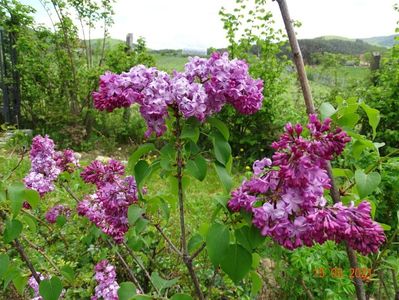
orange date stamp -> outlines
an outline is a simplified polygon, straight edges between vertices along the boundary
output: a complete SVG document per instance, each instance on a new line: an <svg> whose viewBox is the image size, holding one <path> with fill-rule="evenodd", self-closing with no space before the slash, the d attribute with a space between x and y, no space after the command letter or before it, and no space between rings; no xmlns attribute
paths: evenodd
<svg viewBox="0 0 399 300"><path fill-rule="evenodd" d="M313 273L314 277L321 278L329 277L334 278L342 278L347 277L351 279L353 279L357 278L362 280L366 282L370 281L372 274L372 270L373 269L364 267L365 268L351 268L350 267L349 272L345 272L342 268L338 267L328 268L319 267L321 268L314 268Z"/></svg>

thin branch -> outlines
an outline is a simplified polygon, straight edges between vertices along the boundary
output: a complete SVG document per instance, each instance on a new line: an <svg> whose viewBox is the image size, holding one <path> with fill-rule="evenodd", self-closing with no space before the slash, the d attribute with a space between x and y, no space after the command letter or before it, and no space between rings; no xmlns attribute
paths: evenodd
<svg viewBox="0 0 399 300"><path fill-rule="evenodd" d="M118 258L122 264L128 272L131 279L136 286L140 291L143 295L144 293L144 291L141 286L139 282L135 276L132 271L123 257L117 249L114 249L118 257ZM113 248L113 244L107 239L106 241L111 248Z"/></svg>
<svg viewBox="0 0 399 300"><path fill-rule="evenodd" d="M158 289L154 284L152 280L150 275L145 267L140 261L134 253L126 243L127 242L123 242L123 244L131 256L142 270L149 281L158 295L161 295L159 290Z"/></svg>
<svg viewBox="0 0 399 300"><path fill-rule="evenodd" d="M36 271L33 265L26 254L23 247L20 243L18 239L16 238L13 243L13 244L20 255L22 260L25 262L30 271L31 271L32 275L38 284L40 284L40 277Z"/></svg>
<svg viewBox="0 0 399 300"><path fill-rule="evenodd" d="M165 240L169 245L172 249L174 251L181 257L184 255L181 252L173 243L166 235L163 231L159 224L152 224L158 231Z"/></svg>
<svg viewBox="0 0 399 300"><path fill-rule="evenodd" d="M192 259L189 254L188 249L186 238L185 218L184 211L184 199L182 179L183 177L183 161L182 150L181 131L180 117L179 112L175 109L176 124L175 129L176 143L175 145L177 154L176 159L177 169L177 173L176 175L178 183L178 198L180 221L180 234L181 244L183 256L183 260L186 265L195 288L195 292L198 298L201 300L205 299L203 294L201 288L198 278L194 270Z"/></svg>
<svg viewBox="0 0 399 300"><path fill-rule="evenodd" d="M30 247L34 249L42 255L52 266L56 271L58 274L62 274L61 273L60 269L57 266L46 254L39 246L30 241L25 237L22 237L22 238Z"/></svg>
<svg viewBox="0 0 399 300"><path fill-rule="evenodd" d="M7 181L12 175L15 171L16 170L18 169L22 162L26 153L26 149L25 151L24 149L19 160L16 166L13 167L13 170L12 168L10 172L4 179L4 181Z"/></svg>
<svg viewBox="0 0 399 300"><path fill-rule="evenodd" d="M195 251L191 257L192 260L196 258L204 249L206 245L206 243L203 243L200 248Z"/></svg>
<svg viewBox="0 0 399 300"><path fill-rule="evenodd" d="M313 300L314 299L315 299L313 295L309 289L306 285L303 279L301 279L301 284L305 291L309 299Z"/></svg>
<svg viewBox="0 0 399 300"><path fill-rule="evenodd" d="M40 278L33 265L26 254L23 247L17 238L15 238L15 239L12 243L13 245L16 249L21 257L22 260L24 261L31 272L37 283L40 284ZM6 220L7 215L2 211L0 211L0 218L4 220ZM1 226L1 222L0 224Z"/></svg>
<svg viewBox="0 0 399 300"><path fill-rule="evenodd" d="M78 204L80 202L79 198L74 194L68 185L63 183L62 181L60 184L70 195Z"/></svg>

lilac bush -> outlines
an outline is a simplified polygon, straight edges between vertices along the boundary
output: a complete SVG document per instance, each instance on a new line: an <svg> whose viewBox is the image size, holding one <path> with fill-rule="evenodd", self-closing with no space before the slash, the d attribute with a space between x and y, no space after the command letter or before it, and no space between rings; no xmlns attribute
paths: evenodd
<svg viewBox="0 0 399 300"><path fill-rule="evenodd" d="M326 163L336 155L339 155L350 140L346 133L339 128L332 130L330 124L332 120L326 119L322 124L315 115L310 115L308 124L309 138L302 137L303 127L298 124L294 126L288 123L285 127L285 133L272 146L276 151L271 159L267 158L255 162L253 168L253 177L249 180L245 180L239 188L232 192L232 197L227 206L233 211L244 210L253 214L253 223L260 231L263 236L269 236L287 249L293 249L304 245L311 246L316 242L323 243L327 240L333 240L337 242L344 240L353 248L366 255L371 252L376 252L385 239L383 229L370 218L370 204L364 201L356 207L352 203L349 208L340 203L336 203L331 207L327 206L327 202L323 195L325 189L330 189L330 180L326 170Z"/></svg>
<svg viewBox="0 0 399 300"><path fill-rule="evenodd" d="M263 85L262 81L251 78L248 72L248 66L244 61L235 59L229 61L227 52L223 54L215 53L208 59L194 57L186 64L184 73L174 72L173 76L153 68L147 68L141 65L133 67L130 71L119 75L108 72L100 77L99 91L93 93L94 104L97 109L102 110L112 111L116 108L127 107L134 103L139 104L141 113L147 124L146 138L154 132L157 136L161 136L166 130L165 120L169 116L167 107L173 107L179 111L184 118L194 117L202 122L209 116L220 111L225 104L229 103L239 112L243 114L252 114L259 110L262 104L263 94L262 96Z"/></svg>

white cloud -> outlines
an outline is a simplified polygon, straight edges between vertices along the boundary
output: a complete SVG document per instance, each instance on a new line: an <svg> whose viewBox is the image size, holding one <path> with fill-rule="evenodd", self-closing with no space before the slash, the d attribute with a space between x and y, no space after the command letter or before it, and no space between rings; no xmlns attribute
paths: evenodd
<svg viewBox="0 0 399 300"><path fill-rule="evenodd" d="M109 32L113 38L125 39L127 32L132 32L135 40L138 36L143 36L146 40L149 47L154 49L169 48L192 48L221 47L226 45L225 34L218 12L222 6L230 8L234 6L233 0L118 0L114 7L115 13L115 23ZM324 35L336 35L354 38L393 34L399 15L393 10L394 0L287 0L292 18L301 22L302 26L297 30L300 38L311 38ZM39 0L24 0L23 3L30 4L37 9L37 21L50 25L48 17L40 4ZM277 27L282 27L282 24L277 2L270 2L268 6L274 13ZM101 37L102 32L99 28L92 33L92 37Z"/></svg>

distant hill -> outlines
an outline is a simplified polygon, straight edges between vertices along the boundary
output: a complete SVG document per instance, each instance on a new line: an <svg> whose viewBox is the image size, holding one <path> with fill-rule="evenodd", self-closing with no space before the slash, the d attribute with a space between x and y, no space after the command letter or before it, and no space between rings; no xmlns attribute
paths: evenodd
<svg viewBox="0 0 399 300"><path fill-rule="evenodd" d="M110 38L106 38L106 47L112 48L117 45L122 43L126 43L124 41L117 39ZM103 39L91 39L91 46L94 48L98 48L102 47ZM88 40L85 41L88 42ZM83 40L82 41L83 43Z"/></svg>
<svg viewBox="0 0 399 300"><path fill-rule="evenodd" d="M397 35L381 36L367 38L361 39L364 41L372 45L388 48L392 47L394 44L398 44L399 42L394 38L399 36L399 34L395 34Z"/></svg>
<svg viewBox="0 0 399 300"><path fill-rule="evenodd" d="M382 52L386 51L386 48L369 44L359 39L353 40L349 39L345 39L334 37L327 38L325 37L321 37L313 39L300 39L299 43L303 57L306 63L312 63L312 54L317 53L329 52L330 53L336 53L357 56L368 52L377 51Z"/></svg>

